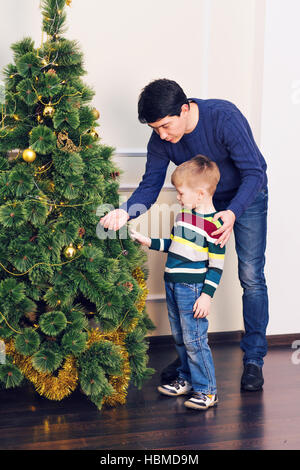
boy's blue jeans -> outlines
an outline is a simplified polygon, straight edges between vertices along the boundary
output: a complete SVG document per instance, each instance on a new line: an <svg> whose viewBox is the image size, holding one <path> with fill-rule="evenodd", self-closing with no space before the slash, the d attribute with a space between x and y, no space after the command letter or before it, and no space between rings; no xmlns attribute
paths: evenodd
<svg viewBox="0 0 300 470"><path fill-rule="evenodd" d="M240 346L244 353L243 363L254 363L260 366L263 366L263 358L267 352L266 330L269 318L268 307L268 293L264 273L267 227L268 193L268 187L260 191L253 202L240 217L236 220L234 225L235 245L238 258L238 273L240 282L243 289L243 313L245 333L242 339ZM214 205L217 211L225 211L230 201L214 201Z"/></svg>
<svg viewBox="0 0 300 470"><path fill-rule="evenodd" d="M178 376L188 381L193 386L193 390L207 394L216 394L216 381L213 360L210 348L207 341L208 320L205 318L194 318L193 306L202 291L203 283L197 283L192 284L184 283L175 283L165 281L166 298L170 325L175 344L181 363L177 370Z"/></svg>

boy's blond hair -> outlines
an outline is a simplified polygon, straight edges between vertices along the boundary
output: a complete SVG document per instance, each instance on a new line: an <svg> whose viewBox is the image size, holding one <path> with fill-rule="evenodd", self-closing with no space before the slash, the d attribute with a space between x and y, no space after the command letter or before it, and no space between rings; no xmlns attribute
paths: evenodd
<svg viewBox="0 0 300 470"><path fill-rule="evenodd" d="M174 186L180 186L181 184L185 184L195 190L205 187L204 188L213 196L220 178L220 172L217 164L205 156L199 154L178 166L172 174L171 181Z"/></svg>

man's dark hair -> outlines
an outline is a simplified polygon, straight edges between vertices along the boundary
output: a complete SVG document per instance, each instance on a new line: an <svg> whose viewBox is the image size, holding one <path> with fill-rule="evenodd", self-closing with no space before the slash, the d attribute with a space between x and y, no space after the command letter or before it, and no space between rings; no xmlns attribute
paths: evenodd
<svg viewBox="0 0 300 470"><path fill-rule="evenodd" d="M181 87L174 81L166 79L158 79L149 83L142 91L139 97L138 106L138 118L141 123L153 123L167 116L172 116L176 115L179 116L181 112L181 108L183 104L189 104L187 97Z"/></svg>

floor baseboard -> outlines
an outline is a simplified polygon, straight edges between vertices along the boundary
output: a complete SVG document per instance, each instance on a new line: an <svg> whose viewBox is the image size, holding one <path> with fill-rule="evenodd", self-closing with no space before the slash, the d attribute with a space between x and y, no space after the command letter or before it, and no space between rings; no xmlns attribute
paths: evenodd
<svg viewBox="0 0 300 470"><path fill-rule="evenodd" d="M270 346L289 346L291 347L293 342L298 340L300 346L300 333L294 333L292 334L285 334L271 335L267 335L267 339L269 347Z"/></svg>
<svg viewBox="0 0 300 470"><path fill-rule="evenodd" d="M208 339L210 345L219 344L224 344L239 343L242 338L243 334L243 330L238 330L236 331L216 332L208 333ZM289 334L267 335L268 347L278 346L287 346L291 347L294 341L298 340L300 346L300 333L292 333L294 334ZM149 341L150 346L158 345L162 346L174 344L172 335L161 335L159 336L150 336L146 339Z"/></svg>
<svg viewBox="0 0 300 470"><path fill-rule="evenodd" d="M238 343L241 339L243 334L243 330L236 330L238 331L216 332L208 333L208 338L210 345L217 344L234 343ZM174 344L172 335L161 335L159 336L150 336L146 339L148 339L150 345L161 345L161 346Z"/></svg>

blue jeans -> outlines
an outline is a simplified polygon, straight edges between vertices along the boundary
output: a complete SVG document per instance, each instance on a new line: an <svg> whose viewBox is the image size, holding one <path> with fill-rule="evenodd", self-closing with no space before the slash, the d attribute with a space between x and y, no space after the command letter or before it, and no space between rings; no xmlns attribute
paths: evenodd
<svg viewBox="0 0 300 470"><path fill-rule="evenodd" d="M213 360L210 348L207 341L208 320L205 318L194 318L193 306L197 299L200 295L203 287L203 283L196 283L192 284L184 283L175 283L165 281L166 298L170 325L175 344L181 363L177 370L178 376L188 381L193 386L193 390L207 394L216 394L216 384Z"/></svg>
<svg viewBox="0 0 300 470"><path fill-rule="evenodd" d="M241 217L236 220L234 225L235 245L238 258L238 273L240 282L243 289L243 314L245 333L241 341L240 346L244 353L243 363L254 363L260 366L263 366L263 358L267 352L266 330L269 318L268 309L268 293L264 274L267 228L268 192L268 187L259 192L252 204L248 207ZM225 210L230 201L213 201L217 211Z"/></svg>

